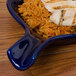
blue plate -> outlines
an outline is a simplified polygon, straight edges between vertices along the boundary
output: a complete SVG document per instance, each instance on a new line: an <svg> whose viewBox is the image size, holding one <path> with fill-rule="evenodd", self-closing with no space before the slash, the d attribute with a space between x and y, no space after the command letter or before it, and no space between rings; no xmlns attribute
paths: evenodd
<svg viewBox="0 0 76 76"><path fill-rule="evenodd" d="M19 4L23 3L23 0L7 0L7 5L8 9L11 14L23 27L26 31L26 34L23 36L25 37L23 37L11 47L8 49L7 54L11 62L16 69L20 70L24 70L28 68L33 65L39 53L43 47L49 43L53 45L53 44L57 43L55 44L67 44L76 43L76 34L63 35L52 37L44 42L42 44L41 41L39 38L37 38L31 34L29 29L27 25L22 19L19 15L18 16L15 10L15 6L17 6Z"/></svg>

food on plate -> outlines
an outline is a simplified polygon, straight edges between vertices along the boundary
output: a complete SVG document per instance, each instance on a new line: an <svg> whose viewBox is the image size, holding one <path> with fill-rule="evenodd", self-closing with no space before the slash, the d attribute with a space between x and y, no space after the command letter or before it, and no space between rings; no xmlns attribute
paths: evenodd
<svg viewBox="0 0 76 76"><path fill-rule="evenodd" d="M72 34L76 33L76 0L24 0L23 4L22 5L18 5L18 11L21 16L26 23L27 23L30 28L31 29L33 30L38 34L44 38L47 39L54 36L68 34Z"/></svg>

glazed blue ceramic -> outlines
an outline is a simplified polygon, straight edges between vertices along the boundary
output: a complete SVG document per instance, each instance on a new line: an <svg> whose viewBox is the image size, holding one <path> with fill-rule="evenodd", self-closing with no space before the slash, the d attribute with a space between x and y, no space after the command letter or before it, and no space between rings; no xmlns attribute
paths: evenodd
<svg viewBox="0 0 76 76"><path fill-rule="evenodd" d="M25 37L23 37L11 47L8 49L7 54L9 58L9 59L15 68L19 70L24 70L28 68L33 65L39 53L43 47L49 43L53 45L54 43L59 44L65 44L76 43L76 34L64 35L63 35L52 37L44 42L42 44L40 39L35 37L31 34L27 25L19 16L15 11L15 6L18 4L20 4L24 1L20 0L7 0L7 5L8 9L11 14L23 27L26 31L26 34L23 36Z"/></svg>

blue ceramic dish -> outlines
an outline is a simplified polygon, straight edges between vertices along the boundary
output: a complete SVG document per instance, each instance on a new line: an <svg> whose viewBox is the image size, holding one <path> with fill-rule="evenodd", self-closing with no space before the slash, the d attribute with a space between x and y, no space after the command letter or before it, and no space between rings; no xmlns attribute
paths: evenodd
<svg viewBox="0 0 76 76"><path fill-rule="evenodd" d="M8 49L7 54L11 62L16 69L20 70L24 70L28 68L33 65L39 53L43 47L49 43L53 45L54 43L59 44L65 44L76 43L76 34L64 35L63 35L52 37L44 42L42 44L41 41L39 38L37 38L31 34L27 25L20 17L20 15L19 17L15 11L15 7L17 4L18 2L19 4L23 2L22 0L7 0L7 5L8 9L11 14L23 27L26 31L26 34L23 36L25 37L23 37L10 48Z"/></svg>

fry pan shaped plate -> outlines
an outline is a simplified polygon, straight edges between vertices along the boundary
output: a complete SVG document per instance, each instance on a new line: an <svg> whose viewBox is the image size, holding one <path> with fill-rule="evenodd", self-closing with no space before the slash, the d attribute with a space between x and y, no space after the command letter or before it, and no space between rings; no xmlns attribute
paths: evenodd
<svg viewBox="0 0 76 76"><path fill-rule="evenodd" d="M27 25L20 16L16 13L15 8L16 5L19 4L23 3L23 0L7 0L7 7L12 16L19 22L26 32L26 34L19 40L11 47L8 49L7 54L9 59L15 68L19 70L24 70L28 68L33 65L39 53L43 47L49 44L53 44L51 45L57 44L55 45L62 44L69 44L76 43L76 34L73 34L63 35L51 37L51 38L42 43L41 44L41 40L30 33L30 30Z"/></svg>

